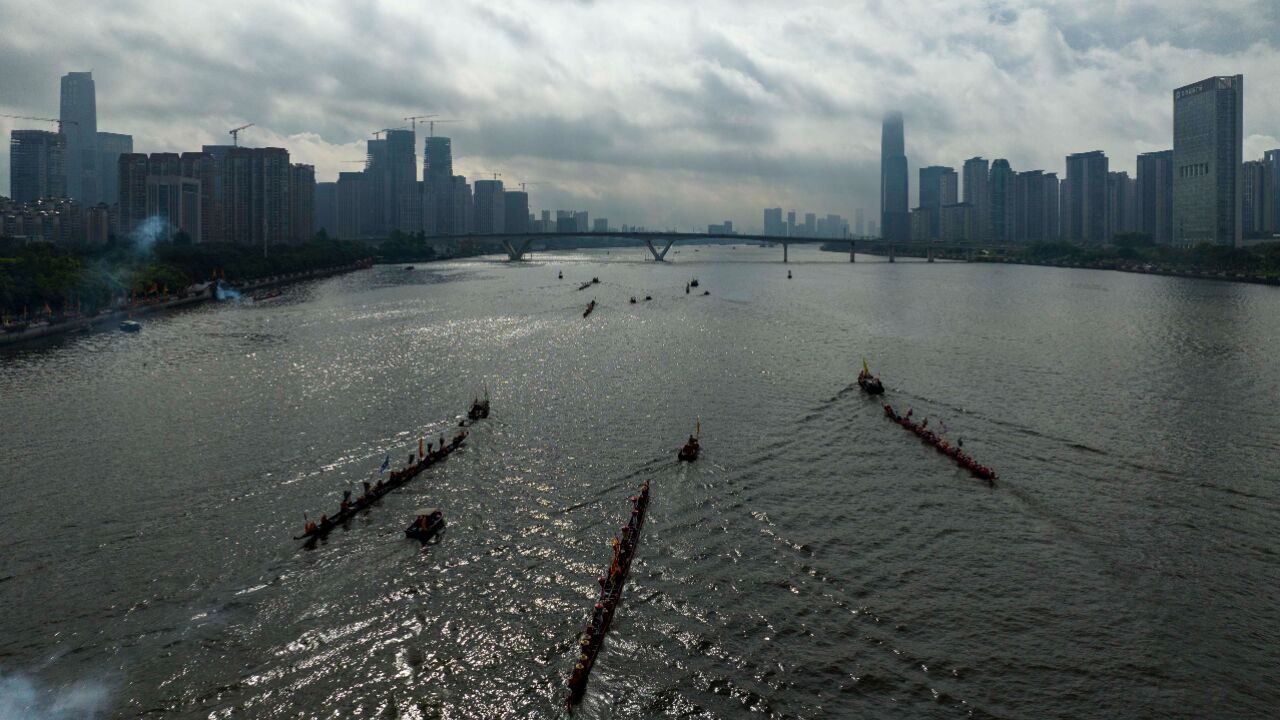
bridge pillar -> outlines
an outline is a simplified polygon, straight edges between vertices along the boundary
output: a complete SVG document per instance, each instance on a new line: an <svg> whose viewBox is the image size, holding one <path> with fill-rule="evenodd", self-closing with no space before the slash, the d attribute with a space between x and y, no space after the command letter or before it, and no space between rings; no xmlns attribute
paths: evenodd
<svg viewBox="0 0 1280 720"><path fill-rule="evenodd" d="M521 261L533 239L531 236L523 240L517 248L510 240L503 239L502 243L509 256L509 261Z"/></svg>
<svg viewBox="0 0 1280 720"><path fill-rule="evenodd" d="M893 243L889 243L889 262L891 263L895 262L895 247Z"/></svg>
<svg viewBox="0 0 1280 720"><path fill-rule="evenodd" d="M788 254L789 243L782 243L784 248L784 263L789 263Z"/></svg>
<svg viewBox="0 0 1280 720"><path fill-rule="evenodd" d="M669 240L664 248L660 251L657 250L650 239L645 239L645 244L657 262L661 262L665 261L665 257L668 252L676 240L674 239Z"/></svg>
<svg viewBox="0 0 1280 720"><path fill-rule="evenodd" d="M855 262L855 242L851 240L849 242L849 262Z"/></svg>

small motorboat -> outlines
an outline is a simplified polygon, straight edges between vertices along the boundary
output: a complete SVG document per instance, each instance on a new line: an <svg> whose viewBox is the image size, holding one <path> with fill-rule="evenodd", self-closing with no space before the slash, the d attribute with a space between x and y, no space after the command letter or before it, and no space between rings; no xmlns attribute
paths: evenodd
<svg viewBox="0 0 1280 720"><path fill-rule="evenodd" d="M559 272L558 273L558 279L563 279L563 272L561 271Z"/></svg>
<svg viewBox="0 0 1280 720"><path fill-rule="evenodd" d="M703 297L704 296L709 296L710 294L709 290L702 292Z"/></svg>
<svg viewBox="0 0 1280 720"><path fill-rule="evenodd" d="M697 278L693 278L689 283L689 286L695 288L699 286L699 281Z"/></svg>
<svg viewBox="0 0 1280 720"><path fill-rule="evenodd" d="M792 279L792 271L788 270L787 279Z"/></svg>
<svg viewBox="0 0 1280 720"><path fill-rule="evenodd" d="M591 314L595 308L597 302L593 299L588 305L585 310L582 317L585 318Z"/></svg>
<svg viewBox="0 0 1280 720"><path fill-rule="evenodd" d="M629 303L632 304L636 304L637 300L635 296L631 296Z"/></svg>
<svg viewBox="0 0 1280 720"><path fill-rule="evenodd" d="M650 295L646 295L644 298L645 301L651 301L652 299L652 297Z"/></svg>
<svg viewBox="0 0 1280 720"><path fill-rule="evenodd" d="M143 328L139 322L130 319L121 322L119 326L119 330L129 333L138 333Z"/></svg>
<svg viewBox="0 0 1280 720"><path fill-rule="evenodd" d="M406 538L416 539L424 542L431 539L446 525L441 511L437 508L425 508L417 511L415 519L405 529Z"/></svg>

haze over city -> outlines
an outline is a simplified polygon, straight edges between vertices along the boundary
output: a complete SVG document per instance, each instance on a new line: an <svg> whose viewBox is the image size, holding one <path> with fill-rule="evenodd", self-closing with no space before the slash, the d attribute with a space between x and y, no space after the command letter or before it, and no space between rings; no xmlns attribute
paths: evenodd
<svg viewBox="0 0 1280 720"><path fill-rule="evenodd" d="M0 1L7 41L0 49L0 114L58 117L58 78L69 71L94 71L99 128L133 135L135 152L181 151L228 142L227 130L252 121L242 145L286 147L294 162L315 164L317 181L330 181L361 157L373 130L401 125L407 115L428 114L455 121L436 130L453 138L455 173L478 179L500 172L508 187L530 181L530 208L584 207L617 223L698 229L726 217L744 229L759 228L760 208L780 206L852 217L859 207L873 217L878 206L880 123L886 108L904 112L912 207L917 198L916 167L954 165L973 155L1008 158L1013 167L1064 172L1064 155L1101 148L1111 159L1111 169L1133 172L1136 154L1170 147L1171 89L1213 75L1245 75L1244 158L1280 146L1280 9L1268 1L1073 3L1052 2L786 4L575 3L435 4L426 12L416 3L328 3L260 7L254 3L63 3L54 17L44 5ZM9 192L8 156L0 152L0 195ZM0 117L0 136L31 124Z"/></svg>

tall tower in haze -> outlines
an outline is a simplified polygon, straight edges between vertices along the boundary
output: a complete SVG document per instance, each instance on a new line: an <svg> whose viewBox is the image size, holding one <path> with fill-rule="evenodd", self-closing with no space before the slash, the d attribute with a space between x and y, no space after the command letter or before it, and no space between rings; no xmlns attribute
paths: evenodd
<svg viewBox="0 0 1280 720"><path fill-rule="evenodd" d="M65 163L66 187L68 196L87 206L100 202L98 134L96 120L96 91L91 72L71 72L61 77L60 112L63 132L67 137Z"/></svg>
<svg viewBox="0 0 1280 720"><path fill-rule="evenodd" d="M908 191L908 172L904 146L903 118L901 112L891 111L885 115L882 132L881 185L881 231L884 239L904 241L909 239Z"/></svg>

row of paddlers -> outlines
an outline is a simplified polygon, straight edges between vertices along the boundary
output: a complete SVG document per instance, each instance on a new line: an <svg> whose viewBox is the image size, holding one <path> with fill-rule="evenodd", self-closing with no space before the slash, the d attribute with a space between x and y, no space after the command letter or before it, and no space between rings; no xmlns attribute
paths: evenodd
<svg viewBox="0 0 1280 720"><path fill-rule="evenodd" d="M565 706L571 711L584 695L589 675L601 650L612 620L620 602L627 577L640 537L649 500L649 484L646 480L641 486L638 494L631 497L631 512L627 524L623 526L612 542L612 556L609 567L598 579L600 590L590 619L579 639L577 660L568 680L568 694Z"/></svg>
<svg viewBox="0 0 1280 720"><path fill-rule="evenodd" d="M324 537L334 529L387 494L405 484L432 465L444 459L463 444L467 435L466 430L460 430L447 445L442 438L440 447L423 451L415 462L408 463L404 468L390 471L389 479L385 482L380 479L375 483L364 482L364 493L355 499L351 499L351 491L345 491L338 511L334 516L322 515L318 522L308 520L302 534L294 537L295 540L315 541Z"/></svg>
<svg viewBox="0 0 1280 720"><path fill-rule="evenodd" d="M927 428L927 420L921 423L914 422L910 417L910 413L906 416L898 415L889 404L885 404L883 408L886 416L904 428L914 433L925 443L933 447L936 451L949 457L976 477L993 484L997 476L992 469L976 461L957 446L953 445Z"/></svg>

